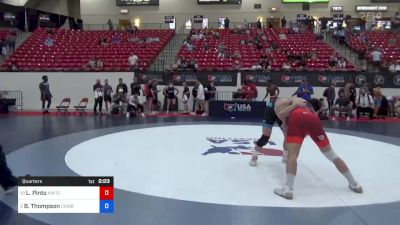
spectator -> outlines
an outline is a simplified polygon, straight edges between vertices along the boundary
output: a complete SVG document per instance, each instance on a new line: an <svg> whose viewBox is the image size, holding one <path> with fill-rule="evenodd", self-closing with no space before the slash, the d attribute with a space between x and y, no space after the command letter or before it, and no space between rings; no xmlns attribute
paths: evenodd
<svg viewBox="0 0 400 225"><path fill-rule="evenodd" d="M95 84L93 85L93 89L95 101L94 108L94 115L97 115L97 106L99 106L99 111L101 116L102 112L102 108L103 98L103 92L104 90L102 85L100 79L97 79Z"/></svg>
<svg viewBox="0 0 400 225"><path fill-rule="evenodd" d="M281 19L281 28L286 28L286 24L287 22L285 16Z"/></svg>
<svg viewBox="0 0 400 225"><path fill-rule="evenodd" d="M262 67L258 61L251 67L251 70L262 70Z"/></svg>
<svg viewBox="0 0 400 225"><path fill-rule="evenodd" d="M342 90L344 90L345 98L349 99L353 104L353 107L356 107L355 101L356 99L356 89L354 84L352 80L349 80L345 85L344 89Z"/></svg>
<svg viewBox="0 0 400 225"><path fill-rule="evenodd" d="M400 12L396 12L394 16L391 20L391 28L396 31L400 30Z"/></svg>
<svg viewBox="0 0 400 225"><path fill-rule="evenodd" d="M291 63L288 61L287 61L283 63L282 66L282 70L286 71L290 71L291 69Z"/></svg>
<svg viewBox="0 0 400 225"><path fill-rule="evenodd" d="M133 32L134 34L139 32L139 28L135 25L133 28Z"/></svg>
<svg viewBox="0 0 400 225"><path fill-rule="evenodd" d="M118 43L119 45L121 41L121 37L118 35L116 35L112 37L112 44L118 45Z"/></svg>
<svg viewBox="0 0 400 225"><path fill-rule="evenodd" d="M107 23L109 27L110 32L112 29L113 31L113 25L111 19L109 19Z"/></svg>
<svg viewBox="0 0 400 225"><path fill-rule="evenodd" d="M103 61L96 57L95 59L96 61L96 68L100 69L104 67L104 65Z"/></svg>
<svg viewBox="0 0 400 225"><path fill-rule="evenodd" d="M144 109L143 105L140 100L139 96L136 94L129 96L127 111L126 116L126 117L130 117L133 113L136 116L140 116L145 117L144 113Z"/></svg>
<svg viewBox="0 0 400 225"><path fill-rule="evenodd" d="M400 97L393 96L394 100L393 107L393 116L397 115L397 117L400 117Z"/></svg>
<svg viewBox="0 0 400 225"><path fill-rule="evenodd" d="M186 82L183 82L183 89L182 96L182 100L184 111L183 113L185 114L189 114L189 108L188 104L190 97L190 91L188 87Z"/></svg>
<svg viewBox="0 0 400 225"><path fill-rule="evenodd" d="M119 78L119 82L116 88L116 90L120 91L118 90L122 89L124 94L127 94L128 90L128 88L126 84L124 82L123 84L123 79L121 78Z"/></svg>
<svg viewBox="0 0 400 225"><path fill-rule="evenodd" d="M230 21L228 17L227 16L224 20L224 27L225 29L229 29L230 23Z"/></svg>
<svg viewBox="0 0 400 225"><path fill-rule="evenodd" d="M44 42L44 46L45 45L48 47L50 47L54 45L54 39L52 39L49 35Z"/></svg>
<svg viewBox="0 0 400 225"><path fill-rule="evenodd" d="M336 96L335 89L335 83L333 82L332 81L330 87L326 88L323 93L323 95L326 99L328 103L328 110L331 111L331 109L335 100Z"/></svg>
<svg viewBox="0 0 400 225"><path fill-rule="evenodd" d="M206 42L203 47L204 47L204 50L207 54L210 48L210 46L208 42Z"/></svg>
<svg viewBox="0 0 400 225"><path fill-rule="evenodd" d="M103 87L104 101L106 110L108 113L109 107L108 109L108 105L112 103L112 99L111 95L113 92L113 88L108 83L108 79L106 79L105 78Z"/></svg>
<svg viewBox="0 0 400 225"><path fill-rule="evenodd" d="M336 54L332 54L329 59L329 63L328 61L330 67L332 68L337 66L338 62L338 58Z"/></svg>
<svg viewBox="0 0 400 225"><path fill-rule="evenodd" d="M188 66L188 68L195 72L199 69L199 66L197 60L194 58L192 58L189 63Z"/></svg>
<svg viewBox="0 0 400 225"><path fill-rule="evenodd" d="M132 54L128 59L129 64L132 72L133 71L134 71L138 69L139 67L139 59L137 55L133 53Z"/></svg>
<svg viewBox="0 0 400 225"><path fill-rule="evenodd" d="M257 29L261 29L262 28L262 24L260 19L258 19L256 23L256 25Z"/></svg>
<svg viewBox="0 0 400 225"><path fill-rule="evenodd" d="M93 69L97 68L97 63L96 58L91 58L87 64L87 67L91 68L89 69Z"/></svg>
<svg viewBox="0 0 400 225"><path fill-rule="evenodd" d="M192 108L193 112L196 112L197 98L198 88L198 84L196 83L192 89L193 102L193 106Z"/></svg>
<svg viewBox="0 0 400 225"><path fill-rule="evenodd" d="M262 43L258 41L256 44L256 48L259 52L260 51L263 49L263 44Z"/></svg>
<svg viewBox="0 0 400 225"><path fill-rule="evenodd" d="M381 108L383 98L383 94L382 91L381 86L378 85L375 89L374 87L372 94L373 92L374 106L374 116L376 117L380 108Z"/></svg>
<svg viewBox="0 0 400 225"><path fill-rule="evenodd" d="M43 115L46 114L50 114L49 111L49 110L51 103L52 94L51 94L47 76L42 76L42 81L39 85L40 92L41 96L42 106ZM45 104L47 100L47 106L45 110Z"/></svg>
<svg viewBox="0 0 400 225"><path fill-rule="evenodd" d="M395 73L400 72L400 60L396 61L396 62L392 60L389 64L388 69L391 73Z"/></svg>
<svg viewBox="0 0 400 225"><path fill-rule="evenodd" d="M324 102L324 99L323 98L319 98L317 101L318 101L319 108L316 112L320 120L327 120L329 119L328 114L329 111L328 106L327 108ZM313 99L312 100L313 102Z"/></svg>
<svg viewBox="0 0 400 225"><path fill-rule="evenodd" d="M205 93L205 112L208 116L209 114L209 101L211 100L215 100L216 94L216 90L217 92L215 85L214 86L214 81L211 81L209 85L205 88L204 87Z"/></svg>
<svg viewBox="0 0 400 225"><path fill-rule="evenodd" d="M339 116L342 113L346 113L347 119L349 122L351 115L352 117L353 103L345 96L344 92L339 92L339 96L336 100L332 107L330 111L331 116L333 116L333 118L331 119L335 120L335 112L339 112Z"/></svg>
<svg viewBox="0 0 400 225"><path fill-rule="evenodd" d="M127 42L132 43L136 43L140 41L141 40L137 37L128 37L127 40Z"/></svg>
<svg viewBox="0 0 400 225"><path fill-rule="evenodd" d="M17 63L16 62L12 62L11 67L11 71L18 71L19 69L19 67Z"/></svg>
<svg viewBox="0 0 400 225"><path fill-rule="evenodd" d="M306 100L310 100L311 99L313 94L314 94L313 86L307 82L308 81L304 79L301 83L297 90L296 91L292 96L296 95L297 97L302 98Z"/></svg>
<svg viewBox="0 0 400 225"><path fill-rule="evenodd" d="M170 107L171 108L174 113L175 104L177 103L176 100L178 93L179 95L179 90L174 86L172 82L169 82L167 87L164 90L164 95L166 96L167 102L166 113L169 114Z"/></svg>
<svg viewBox="0 0 400 225"><path fill-rule="evenodd" d="M371 120L374 116L374 112L373 108L374 108L372 96L368 94L368 91L364 88L360 88L359 94L356 98L356 110L357 120L360 116L361 111L362 112L365 113L369 113L369 117Z"/></svg>
<svg viewBox="0 0 400 225"><path fill-rule="evenodd" d="M9 47L9 51L12 52L16 51L15 50L16 40L16 34L13 33L13 34L7 36L7 39L6 39L8 47Z"/></svg>
<svg viewBox="0 0 400 225"><path fill-rule="evenodd" d="M144 95L146 96L146 100L147 108L148 113L152 113L153 111L153 101L155 93L154 95L153 90L153 80L151 79L149 79L147 83L144 87Z"/></svg>
<svg viewBox="0 0 400 225"><path fill-rule="evenodd" d="M240 60L236 59L235 59L233 63L233 65L232 65L234 70L238 70L242 67L241 66Z"/></svg>
<svg viewBox="0 0 400 225"><path fill-rule="evenodd" d="M315 48L313 48L310 53L310 58L313 62L314 61L318 58L317 53Z"/></svg>
<svg viewBox="0 0 400 225"><path fill-rule="evenodd" d="M197 112L202 113L202 116L206 116L207 114L205 112L205 92L204 88L202 84L199 80L196 81L197 89L196 105L195 110L196 108L196 114Z"/></svg>
<svg viewBox="0 0 400 225"><path fill-rule="evenodd" d="M232 56L233 59L241 59L241 55L239 50L235 50L234 54Z"/></svg>
<svg viewBox="0 0 400 225"><path fill-rule="evenodd" d="M115 93L112 97L112 103L109 110L108 115L115 114L119 112L120 111L125 115L127 111L127 99L126 92L121 88L117 89L117 93Z"/></svg>
<svg viewBox="0 0 400 225"><path fill-rule="evenodd" d="M372 61L374 66L379 67L381 63L381 60L383 56L382 52L377 48L375 50L370 53L370 57L372 57Z"/></svg>
<svg viewBox="0 0 400 225"><path fill-rule="evenodd" d="M141 96L140 92L141 90L141 85L138 81L137 77L135 76L133 77L133 81L130 85L131 93L131 95L134 95Z"/></svg>
<svg viewBox="0 0 400 225"><path fill-rule="evenodd" d="M337 68L340 69L345 69L347 65L346 59L344 57L340 57L337 63Z"/></svg>
<svg viewBox="0 0 400 225"><path fill-rule="evenodd" d="M287 40L287 37L285 33L281 32L279 35L279 39L282 40Z"/></svg>
<svg viewBox="0 0 400 225"><path fill-rule="evenodd" d="M107 38L102 38L100 41L100 46L108 46L109 43L108 42Z"/></svg>
<svg viewBox="0 0 400 225"><path fill-rule="evenodd" d="M186 47L187 51L191 52L194 51L195 47L195 45L194 45L189 41L187 41L185 45L186 45Z"/></svg>
<svg viewBox="0 0 400 225"><path fill-rule="evenodd" d="M158 93L161 92L158 88L158 81L154 80L153 79L152 90L154 94L152 105L153 103L153 110L159 110L159 104Z"/></svg>

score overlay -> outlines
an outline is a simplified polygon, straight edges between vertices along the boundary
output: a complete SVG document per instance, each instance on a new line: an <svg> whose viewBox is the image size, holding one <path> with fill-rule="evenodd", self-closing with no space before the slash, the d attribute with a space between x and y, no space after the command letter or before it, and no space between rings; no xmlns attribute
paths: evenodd
<svg viewBox="0 0 400 225"><path fill-rule="evenodd" d="M18 177L18 213L114 213L114 181L113 177L34 177L29 176L25 177Z"/></svg>

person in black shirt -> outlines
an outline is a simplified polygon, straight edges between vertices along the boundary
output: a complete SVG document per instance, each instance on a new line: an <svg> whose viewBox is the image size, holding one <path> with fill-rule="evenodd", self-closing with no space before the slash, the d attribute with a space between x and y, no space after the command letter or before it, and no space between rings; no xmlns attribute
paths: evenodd
<svg viewBox="0 0 400 225"><path fill-rule="evenodd" d="M13 176L11 171L8 167L6 162L6 158L1 145L0 146L0 186L4 189L6 193L10 193L11 191L16 190L13 188L17 186L17 178Z"/></svg>
<svg viewBox="0 0 400 225"><path fill-rule="evenodd" d="M193 100L193 110L195 113L196 107L195 109L197 98L198 86L196 83L192 90Z"/></svg>
<svg viewBox="0 0 400 225"><path fill-rule="evenodd" d="M339 116L341 112L342 113L346 113L347 119L348 120L350 120L351 115L352 117L353 104L348 97L347 99L344 92L344 91L338 93L339 96L334 103L330 111L331 116L333 116L333 118L331 119L335 120L335 116L334 118L335 112L339 112Z"/></svg>
<svg viewBox="0 0 400 225"><path fill-rule="evenodd" d="M216 94L216 88L214 84L214 82L210 82L210 83L205 89L205 111L207 114L208 116L209 112L209 101L211 100L215 100Z"/></svg>
<svg viewBox="0 0 400 225"><path fill-rule="evenodd" d="M102 87L100 79L97 79L95 84L93 85L93 89L95 101L94 108L94 115L97 115L97 106L99 106L99 111L101 116L102 112L102 108L103 98L103 85Z"/></svg>
<svg viewBox="0 0 400 225"><path fill-rule="evenodd" d="M285 16L281 19L281 28L286 28L286 21L287 23Z"/></svg>
<svg viewBox="0 0 400 225"><path fill-rule="evenodd" d="M224 27L225 29L229 29L230 23L230 21L228 17L226 17L224 21Z"/></svg>
<svg viewBox="0 0 400 225"><path fill-rule="evenodd" d="M158 93L161 91L159 89L158 91L157 84L158 86L158 81L154 80L152 85L153 99L153 103L152 101L153 106L153 110L157 111L158 109L159 111Z"/></svg>
<svg viewBox="0 0 400 225"><path fill-rule="evenodd" d="M184 87L182 95L182 101L184 108L184 114L189 114L189 108L188 103L190 96L190 91L188 87L186 82L183 82L183 89Z"/></svg>
<svg viewBox="0 0 400 225"><path fill-rule="evenodd" d="M42 76L42 80L43 80L39 85L40 92L41 94L42 108L43 114L50 114L48 110L49 110L51 103L51 98L53 97L50 91L48 80L48 77L46 76ZM47 100L47 106L45 110L45 104Z"/></svg>
<svg viewBox="0 0 400 225"><path fill-rule="evenodd" d="M104 100L107 113L108 111L108 104L111 104L112 100L111 94L113 91L112 87L108 83L108 79L105 79L104 82L103 90Z"/></svg>
<svg viewBox="0 0 400 225"><path fill-rule="evenodd" d="M259 29L261 29L262 28L262 24L259 18L256 23L256 27Z"/></svg>
<svg viewBox="0 0 400 225"><path fill-rule="evenodd" d="M166 113L168 114L172 103L172 107L174 108L174 106L176 103L176 99L175 99L178 94L179 94L179 90L174 86L172 82L169 82L168 86L164 89L164 94L167 98L167 104Z"/></svg>
<svg viewBox="0 0 400 225"><path fill-rule="evenodd" d="M123 79L121 78L119 78L119 82L117 86L116 91L119 91L117 90L122 89L124 94L127 94L128 90L128 88L126 84L124 82L123 84Z"/></svg>
<svg viewBox="0 0 400 225"><path fill-rule="evenodd" d="M116 112L119 112L119 110L125 115L127 111L127 107L128 105L127 101L128 101L126 94L124 93L122 88L117 90L117 94L116 92L112 97L112 103L109 110L108 115L110 115Z"/></svg>
<svg viewBox="0 0 400 225"><path fill-rule="evenodd" d="M133 81L130 85L131 91L131 95L135 95L140 96L141 85L138 81L137 77L135 77L134 76Z"/></svg>

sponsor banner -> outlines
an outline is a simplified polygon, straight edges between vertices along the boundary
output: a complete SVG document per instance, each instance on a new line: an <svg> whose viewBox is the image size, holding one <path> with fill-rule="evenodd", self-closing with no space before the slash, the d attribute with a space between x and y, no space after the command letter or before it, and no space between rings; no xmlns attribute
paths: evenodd
<svg viewBox="0 0 400 225"><path fill-rule="evenodd" d="M184 82L191 86L195 83L197 79L201 81L203 85L204 84L207 84L211 82L215 82L215 85L220 86L236 86L237 78L237 73L235 72L213 71L201 71L197 72L187 71L182 71L180 72L175 74L171 74L167 75L167 79L173 81L176 85L180 85Z"/></svg>
<svg viewBox="0 0 400 225"><path fill-rule="evenodd" d="M231 118L233 117L237 119L259 119L261 120L264 114L265 102L243 101L210 101L209 106L209 113L211 117L224 118Z"/></svg>
<svg viewBox="0 0 400 225"><path fill-rule="evenodd" d="M138 74L138 80L141 84L145 84L150 79L157 81L158 81L159 84L165 84L166 82L164 78L164 74L162 73L142 73Z"/></svg>
<svg viewBox="0 0 400 225"><path fill-rule="evenodd" d="M266 72L246 71L241 73L241 77L242 81L247 80L253 82L258 86L265 86L267 80L271 80L275 84L282 87L295 87L299 85L303 79L305 79L314 86L318 86L327 87L333 82L339 87L343 87L350 79L358 86L362 86L366 81L373 86L381 85L385 88L400 88L400 74L382 73L373 73L351 72L304 72Z"/></svg>

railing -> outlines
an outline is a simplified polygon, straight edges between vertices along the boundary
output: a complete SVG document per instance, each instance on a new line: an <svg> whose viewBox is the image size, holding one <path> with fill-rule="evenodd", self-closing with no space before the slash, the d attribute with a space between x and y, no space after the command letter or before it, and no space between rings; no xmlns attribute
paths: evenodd
<svg viewBox="0 0 400 225"><path fill-rule="evenodd" d="M122 28L119 24L114 24L111 26L108 24L83 24L83 30L123 30L123 26ZM163 23L141 23L138 27L139 30L144 29L170 29L169 26L169 24Z"/></svg>
<svg viewBox="0 0 400 225"><path fill-rule="evenodd" d="M1 98L8 99L16 99L16 107L20 107L20 110L24 109L23 108L23 100L22 91L9 91L5 90L7 91L0 91L0 94Z"/></svg>
<svg viewBox="0 0 400 225"><path fill-rule="evenodd" d="M216 100L229 101L233 100L233 96L235 92L229 91L217 91L216 94Z"/></svg>

